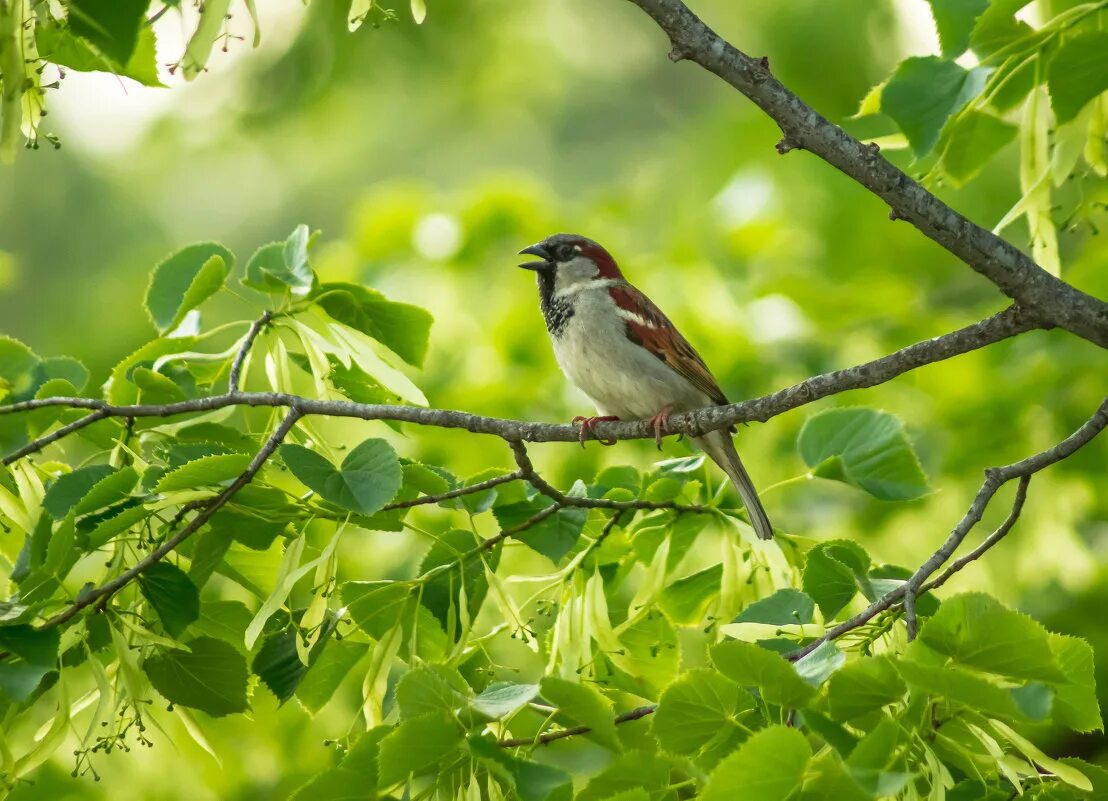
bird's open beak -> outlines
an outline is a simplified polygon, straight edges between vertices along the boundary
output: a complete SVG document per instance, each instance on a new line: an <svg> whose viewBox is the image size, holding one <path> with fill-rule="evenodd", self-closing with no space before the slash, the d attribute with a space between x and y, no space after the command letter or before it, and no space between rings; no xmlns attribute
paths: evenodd
<svg viewBox="0 0 1108 801"><path fill-rule="evenodd" d="M539 257L540 261L533 261L521 263L518 266L525 269L535 270L539 270L550 267L553 263L550 254L542 244L536 244L520 250L520 255L531 255Z"/></svg>

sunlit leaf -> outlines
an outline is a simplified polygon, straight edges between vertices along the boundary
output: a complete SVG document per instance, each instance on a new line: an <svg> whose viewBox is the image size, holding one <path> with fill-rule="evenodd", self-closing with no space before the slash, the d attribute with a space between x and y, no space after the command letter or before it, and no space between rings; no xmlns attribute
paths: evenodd
<svg viewBox="0 0 1108 801"><path fill-rule="evenodd" d="M231 645L221 640L208 637L198 637L187 642L188 650L168 650L146 659L142 667L155 689L171 703L198 709L216 717L247 710L246 694L248 673L244 657Z"/></svg>

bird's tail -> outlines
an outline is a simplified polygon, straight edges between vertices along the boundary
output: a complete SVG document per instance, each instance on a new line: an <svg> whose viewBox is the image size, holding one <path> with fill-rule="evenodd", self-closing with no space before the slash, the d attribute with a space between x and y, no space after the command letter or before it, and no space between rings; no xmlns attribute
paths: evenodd
<svg viewBox="0 0 1108 801"><path fill-rule="evenodd" d="M759 537L765 541L773 538L772 526L749 476L739 458L730 434L725 430L716 430L694 439L696 444L725 471L737 490L750 518L752 526Z"/></svg>

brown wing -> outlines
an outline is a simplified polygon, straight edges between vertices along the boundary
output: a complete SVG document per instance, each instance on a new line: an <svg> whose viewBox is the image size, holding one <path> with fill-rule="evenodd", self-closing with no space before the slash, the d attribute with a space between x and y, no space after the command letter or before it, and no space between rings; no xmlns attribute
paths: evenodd
<svg viewBox="0 0 1108 801"><path fill-rule="evenodd" d="M723 406L729 402L701 357L659 308L642 293L629 284L621 283L609 288L610 294L617 306L626 313L625 318L627 335L630 340L645 348L718 404Z"/></svg>

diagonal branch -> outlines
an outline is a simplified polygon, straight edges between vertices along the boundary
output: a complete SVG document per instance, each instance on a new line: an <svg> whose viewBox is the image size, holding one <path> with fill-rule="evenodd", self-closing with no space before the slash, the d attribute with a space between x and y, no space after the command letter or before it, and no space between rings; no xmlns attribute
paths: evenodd
<svg viewBox="0 0 1108 801"><path fill-rule="evenodd" d="M719 77L746 96L777 123L784 135L777 149L783 153L793 149L809 150L887 202L895 218L907 220L923 233L1000 288L1002 292L1043 319L1103 347L1108 347L1108 303L1082 292L1050 274L1014 246L955 211L879 154L877 147L865 145L822 116L770 74L768 60L751 57L721 38L680 0L630 0L656 22L672 42L671 60L689 59Z"/></svg>
<svg viewBox="0 0 1108 801"><path fill-rule="evenodd" d="M906 372L959 355L1044 326L1035 317L1014 305L981 321L946 334L914 344L893 353L859 365L816 376L766 396L724 406L715 406L670 417L667 434L682 433L692 436L741 423L766 421L780 414L834 394L878 385ZM56 406L87 409L109 417L165 417L213 411L233 406L286 407L307 415L395 421L495 435L511 442L579 442L579 429L575 425L528 422L481 416L453 410L332 400L318 400L279 392L236 392L166 404L113 406L101 399L60 397L31 400L0 407L0 415ZM654 437L654 429L647 420L597 424L595 431L601 438L622 440ZM38 451L61 438L54 432L19 449L19 458ZM571 499L572 505L588 505L581 499ZM621 508L612 502L591 505ZM4 463L17 457L12 453Z"/></svg>
<svg viewBox="0 0 1108 801"><path fill-rule="evenodd" d="M44 622L40 628L51 628L66 622L85 608L111 596L154 564L160 561L198 530L241 489L250 482L284 439L302 415L293 408L286 416L281 423L256 454L246 470L211 501L186 525L138 562L115 578L96 588L82 594L76 601L61 612Z"/></svg>
<svg viewBox="0 0 1108 801"><path fill-rule="evenodd" d="M1095 413L1079 428L1055 446L1009 465L986 469L983 483L966 513L942 545L902 584L877 600L857 615L825 632L823 636L788 655L794 661L810 653L823 643L837 638L863 625L880 613L906 600L909 633L914 634L915 623L912 603L923 589L924 584L952 555L968 534L981 519L990 501L1002 486L1013 479L1020 479L1012 511L1004 523L974 551L952 564L928 589L940 586L953 574L993 546L1009 532L1022 509L1028 482L1033 474L1068 457L1092 440L1108 425L1108 396Z"/></svg>

